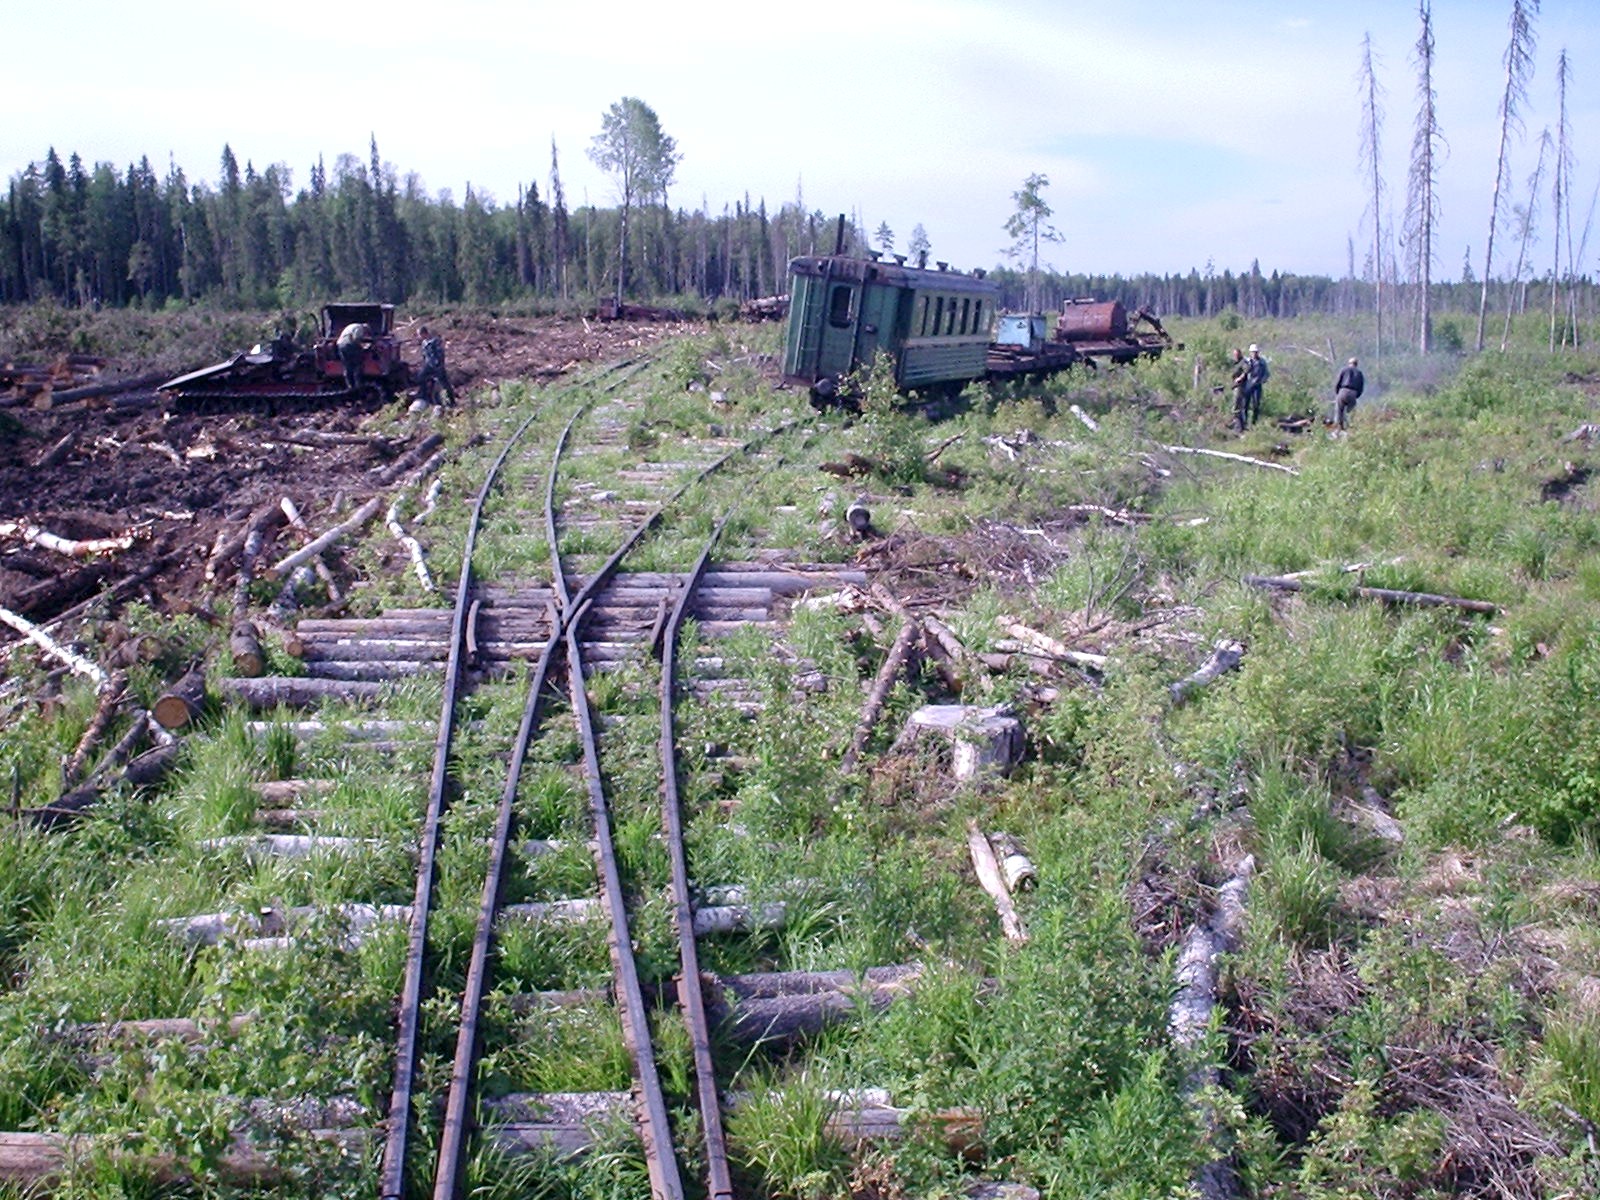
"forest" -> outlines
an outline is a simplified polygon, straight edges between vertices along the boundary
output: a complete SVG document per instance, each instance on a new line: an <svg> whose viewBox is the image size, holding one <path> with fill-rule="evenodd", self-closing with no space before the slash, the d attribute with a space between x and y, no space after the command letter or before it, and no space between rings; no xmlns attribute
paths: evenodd
<svg viewBox="0 0 1600 1200"><path fill-rule="evenodd" d="M618 280L618 242L626 247L629 298L694 300L710 307L784 291L789 258L833 249L837 219L797 198L770 210L765 198L741 197L720 210L671 208L657 197L636 207L627 240L618 239L622 208L567 206L554 145L546 185L529 180L512 204L467 189L459 204L447 191L430 196L418 176L383 161L373 140L367 160L343 152L329 169L320 158L298 190L290 167L279 162L259 170L224 146L216 185L192 182L175 161L161 176L146 157L125 168L50 151L10 179L0 213L0 303L152 308L200 303L230 309L284 309L331 299L370 299L398 303L564 306L610 292ZM1247 319L1372 311L1374 282L1357 276L1353 267L1344 279L1261 270L1215 272L1210 263L1169 274L1089 275L1044 271L1038 300L1046 310L1082 294L1151 307L1162 315L1206 318L1233 309ZM1462 280L1429 285L1434 313L1475 312L1481 286L1464 270ZM1491 289L1495 309L1539 307L1542 284L1495 282ZM1024 303L1026 272L996 267L1008 307ZM868 248L868 231L846 219L845 250L858 253ZM1583 281L1580 308L1593 311L1592 285Z"/></svg>

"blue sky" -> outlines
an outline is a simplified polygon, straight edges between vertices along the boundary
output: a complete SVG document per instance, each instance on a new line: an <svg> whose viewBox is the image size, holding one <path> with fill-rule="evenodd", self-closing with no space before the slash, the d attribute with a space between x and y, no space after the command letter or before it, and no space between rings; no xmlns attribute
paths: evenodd
<svg viewBox="0 0 1600 1200"><path fill-rule="evenodd" d="M372 134L385 160L460 199L468 183L508 205L528 180L546 190L553 137L569 202L611 202L611 186L584 154L607 106L628 94L649 102L684 155L670 199L675 206L721 208L747 194L774 207L802 192L808 208L858 213L869 230L887 221L903 248L917 222L927 227L935 255L965 269L999 262L1012 195L1030 173L1045 173L1062 242L1047 257L1059 269L1109 273L1224 268L1344 273L1348 240L1371 241L1357 159L1359 106L1355 78L1363 34L1372 33L1385 89L1384 171L1399 212L1415 107L1409 55L1417 34L1416 4L1405 0L1090 3L1036 0L815 0L803 6L713 0L685 4L615 0L600 5L492 0L374 5L364 26L351 6L288 0L265 6L89 0L11 0L6 98L0 104L0 171L8 178L52 147L123 167L143 154L163 173L170 153L192 180L214 180L223 143L257 166L284 162L302 185L316 156L365 155ZM1455 277L1468 244L1480 269L1493 174L1509 0L1434 0L1439 114L1450 152L1442 168L1438 272ZM1580 222L1600 175L1600 12L1597 0L1543 0L1537 66L1511 171L1520 204L1540 129L1555 123L1555 59L1567 48ZM1589 239L1589 271L1600 257L1600 229ZM1536 263L1549 259L1548 219Z"/></svg>

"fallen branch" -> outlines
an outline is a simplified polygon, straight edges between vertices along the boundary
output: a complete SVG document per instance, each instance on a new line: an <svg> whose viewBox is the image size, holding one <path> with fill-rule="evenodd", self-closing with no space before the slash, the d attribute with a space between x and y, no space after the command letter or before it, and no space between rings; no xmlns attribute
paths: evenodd
<svg viewBox="0 0 1600 1200"><path fill-rule="evenodd" d="M968 847L979 883L993 899L1006 938L1016 944L1028 941L1028 936L1014 905L992 845L973 819L967 823Z"/></svg>
<svg viewBox="0 0 1600 1200"><path fill-rule="evenodd" d="M1099 432L1099 423L1086 414L1078 404L1075 403L1069 406L1069 411L1092 432Z"/></svg>
<svg viewBox="0 0 1600 1200"><path fill-rule="evenodd" d="M1167 453L1209 456L1281 472L1294 476L1300 475L1298 469L1288 466L1234 453L1202 448L1169 445L1162 447Z"/></svg>
<svg viewBox="0 0 1600 1200"><path fill-rule="evenodd" d="M239 531L231 537L219 541L212 551L205 570L205 577L208 582L214 580L222 571L226 564L241 553L252 530L259 527L264 533L275 528L284 521L284 514L277 504L267 504L253 514Z"/></svg>
<svg viewBox="0 0 1600 1200"><path fill-rule="evenodd" d="M920 624L912 619L906 619L880 669L864 706L850 744L841 759L841 773L848 773L854 768L883 708L893 684L903 669L910 651L920 632Z"/></svg>
<svg viewBox="0 0 1600 1200"><path fill-rule="evenodd" d="M313 535L303 519L298 509L290 498L286 496L279 502L290 527L307 541L311 540ZM341 597L340 590L328 565L320 554L313 557L310 564L327 589L330 600L337 602Z"/></svg>
<svg viewBox="0 0 1600 1200"><path fill-rule="evenodd" d="M1362 586L1352 589L1354 596L1390 604L1406 604L1427 607L1448 606L1472 612L1491 615L1500 611L1500 606L1492 602L1444 595ZM1263 589L1297 592L1305 590L1306 585L1302 580L1295 577L1246 575L1242 581L1248 585Z"/></svg>
<svg viewBox="0 0 1600 1200"><path fill-rule="evenodd" d="M267 578L281 579L302 564L306 563L348 534L361 528L376 515L382 505L381 497L373 497L358 508L352 516L315 538L304 547L270 567L266 573Z"/></svg>
<svg viewBox="0 0 1600 1200"><path fill-rule="evenodd" d="M1239 666L1242 661L1245 649L1242 643L1227 639L1216 641L1210 655L1196 671L1170 685L1169 692L1172 703L1176 706L1182 705L1196 692L1208 686L1223 674Z"/></svg>
<svg viewBox="0 0 1600 1200"><path fill-rule="evenodd" d="M8 609L0 607L0 621L14 629L54 658L68 666L72 671L94 681L98 688L106 688L109 676L99 666L58 642L39 627Z"/></svg>
<svg viewBox="0 0 1600 1200"><path fill-rule="evenodd" d="M75 558L81 558L112 554L129 549L135 544L136 538L131 532L114 537L80 540L69 539L23 521L0 522L0 537L20 537L25 543Z"/></svg>
<svg viewBox="0 0 1600 1200"><path fill-rule="evenodd" d="M120 672L110 677L100 692L96 710L72 754L64 765L62 775L62 790L67 791L74 787L82 777L89 760L106 735L126 692L127 676Z"/></svg>
<svg viewBox="0 0 1600 1200"><path fill-rule="evenodd" d="M1108 656L1073 650L1060 641L1018 622L1015 617L1003 615L997 618L997 624L1006 632L1029 647L1047 656L1099 671L1104 671L1111 661Z"/></svg>

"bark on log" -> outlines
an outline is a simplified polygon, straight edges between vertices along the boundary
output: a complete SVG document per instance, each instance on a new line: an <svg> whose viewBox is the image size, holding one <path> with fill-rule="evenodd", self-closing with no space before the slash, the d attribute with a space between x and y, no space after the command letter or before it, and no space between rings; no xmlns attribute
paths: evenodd
<svg viewBox="0 0 1600 1200"><path fill-rule="evenodd" d="M229 678L221 681L221 691L226 696L241 701L254 710L270 710L279 706L291 708L311 708L329 700L353 704L369 704L376 700L383 690L383 684L375 682L357 682L311 677L271 676L255 678Z"/></svg>
<svg viewBox="0 0 1600 1200"><path fill-rule="evenodd" d="M251 531L259 528L263 534L273 531L283 523L286 518L278 504L267 504L252 514L240 530L217 545L208 561L204 576L209 582L219 576L227 564L242 551Z"/></svg>
<svg viewBox="0 0 1600 1200"><path fill-rule="evenodd" d="M253 622L240 620L234 624L230 634L229 649L234 670L238 676L252 678L261 676L265 669L266 657L261 644L259 630Z"/></svg>
<svg viewBox="0 0 1600 1200"><path fill-rule="evenodd" d="M1430 607L1446 606L1493 616L1501 607L1491 602L1445 595L1361 586L1351 589L1357 597L1376 600L1388 604L1400 604ZM1248 585L1263 589L1297 592L1305 590L1305 582L1299 579L1285 576L1245 575L1242 580Z"/></svg>
<svg viewBox="0 0 1600 1200"><path fill-rule="evenodd" d="M1017 640L1045 655L1098 671L1104 671L1111 661L1108 656L1073 650L1060 641L1021 623L1013 616L1001 616L996 619L999 626Z"/></svg>
<svg viewBox="0 0 1600 1200"><path fill-rule="evenodd" d="M98 747L109 728L124 697L127 684L126 673L118 672L109 677L106 687L100 690L96 711L63 769L62 790L69 791L81 778L90 756Z"/></svg>
<svg viewBox="0 0 1600 1200"><path fill-rule="evenodd" d="M864 706L849 746L840 760L840 771L846 774L853 770L885 704L890 690L904 668L911 649L920 632L920 623L909 618L904 623L880 669Z"/></svg>
<svg viewBox="0 0 1600 1200"><path fill-rule="evenodd" d="M359 507L350 518L331 528L294 553L274 564L266 573L269 578L280 579L303 563L307 562L348 534L359 529L372 519L382 505L381 497L373 497Z"/></svg>
<svg viewBox="0 0 1600 1200"><path fill-rule="evenodd" d="M1168 453L1184 455L1196 455L1213 457L1286 473L1292 476L1297 476L1301 473L1296 468L1247 456L1209 449L1170 445L1163 447Z"/></svg>
<svg viewBox="0 0 1600 1200"><path fill-rule="evenodd" d="M287 780L260 781L250 785L263 805L296 806L305 798L326 796L336 790L337 784L334 780L312 779L291 779Z"/></svg>
<svg viewBox="0 0 1600 1200"><path fill-rule="evenodd" d="M398 513L399 502L397 500L388 507L385 519L386 527L406 551L421 585L426 592L438 591L426 564L424 552L419 542L407 532L399 520Z"/></svg>
<svg viewBox="0 0 1600 1200"><path fill-rule="evenodd" d="M283 511L290 527L306 541L310 541L313 536L296 506L287 495L280 500L280 507ZM310 563L318 578L323 582L331 601L339 601L342 597L336 581L326 562L319 554L311 558Z"/></svg>
<svg viewBox="0 0 1600 1200"><path fill-rule="evenodd" d="M176 730L198 719L204 714L207 702L205 673L202 668L196 667L184 675L167 691L160 696L152 707L152 713L158 723L165 729Z"/></svg>
<svg viewBox="0 0 1600 1200"><path fill-rule="evenodd" d="M1181 706L1196 692L1210 685L1223 674L1238 667L1242 661L1245 649L1242 643L1228 639L1222 639L1215 643L1211 653L1202 665L1194 672L1169 686L1169 695L1174 706Z"/></svg>
<svg viewBox="0 0 1600 1200"><path fill-rule="evenodd" d="M14 629L54 658L63 663L74 672L94 681L97 687L106 687L108 676L99 666L61 644L36 625L8 609L0 607L0 621Z"/></svg>
<svg viewBox="0 0 1600 1200"><path fill-rule="evenodd" d="M118 1167L149 1178L158 1184L169 1186L187 1181L186 1160L172 1154L134 1152L121 1150L122 1135L0 1132L0 1180L27 1190L48 1189L83 1165L103 1157ZM272 1154L257 1147L248 1134L240 1132L216 1160L216 1170L221 1180L236 1185L258 1187L287 1181L298 1172L278 1162ZM352 1155L357 1154L369 1135L359 1130L309 1130L304 1135L318 1141L340 1144Z"/></svg>
<svg viewBox="0 0 1600 1200"><path fill-rule="evenodd" d="M441 434L433 433L424 438L416 446L402 454L392 462L375 473L376 482L381 487L387 487L392 484L410 469L423 463L432 452L443 445L445 439Z"/></svg>

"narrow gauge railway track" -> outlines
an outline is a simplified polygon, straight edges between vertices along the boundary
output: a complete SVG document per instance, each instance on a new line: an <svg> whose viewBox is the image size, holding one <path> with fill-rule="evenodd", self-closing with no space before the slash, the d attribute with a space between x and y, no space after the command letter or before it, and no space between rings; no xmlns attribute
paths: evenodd
<svg viewBox="0 0 1600 1200"><path fill-rule="evenodd" d="M612 586L624 559L689 489L735 458L752 452L769 434L723 454L708 465L681 468L693 474L664 502L635 524L605 561L577 583L562 564L557 485L562 454L587 405L573 414L552 453L544 506L551 585L533 592L531 602L545 605L542 634L499 802L461 1002L456 1045L433 1172L433 1195L439 1200L459 1195L474 1123L474 1080L497 924L505 917L502 897L523 763L542 725L549 687L564 664L567 672L571 710L579 730L588 803L588 837L593 849L608 929L613 995L632 1067L638 1127L653 1194L672 1199L686 1194L674 1148L674 1133L655 1059L647 1003L633 949L628 897L613 834L588 687L583 631L610 591L627 592ZM451 631L434 774L418 870L397 1043L395 1085L390 1104L381 1174L383 1197L407 1195L408 1175L418 1167L411 1143L418 1113L413 1094L427 965L427 934L460 668L481 605L469 566L463 569ZM701 996L672 747L671 693L677 632L709 560L715 533L690 574L678 581L676 601L659 637L664 641L661 712L664 807L680 959L680 993L699 1083L700 1149L706 1161L708 1194L717 1200L733 1196L711 1059L709 1023ZM552 912L579 909L581 898L546 906ZM493 476L484 484L474 516L475 527ZM663 616L669 588L659 586Z"/></svg>
<svg viewBox="0 0 1600 1200"><path fill-rule="evenodd" d="M561 392L508 440L477 494L452 607L390 610L369 618L303 619L286 635L285 648L303 657L303 674L224 680L222 690L269 718L244 723L251 772L263 772L251 818L240 812L197 847L204 855L261 869L260 885L227 865L225 911L175 917L198 906L160 905L151 926L190 948L217 947L201 960L224 966L235 954L291 955L290 978L324 955L370 968L408 946L387 1107L338 1086L297 1091L289 1078L271 1095L230 1103L233 1141L217 1165L219 1178L264 1181L276 1177L279 1151L261 1145L260 1136L284 1137L322 1165L382 1151L382 1194L454 1196L465 1183L469 1150L476 1187L505 1155L530 1151L564 1172L571 1154L597 1142L616 1149L619 1116L634 1117L656 1195L733 1195L725 1152L719 1152L717 1096L707 1024L713 1018L740 1043L762 1040L792 1015L791 996L830 1021L855 1008L852 972L741 976L701 974L694 959L696 928L703 919L747 921L751 908L706 887L693 907L672 770L659 775L666 806L638 803L639 783L600 773L632 770L646 755L601 753L611 733L594 728L616 718L594 719L601 695L652 675L651 647L661 646L661 761L674 763L672 696L678 628L691 615L707 645L694 662L696 695L715 696L724 716L750 686L723 673L744 651L716 651L714 639L775 618L782 595L864 579L858 572L724 561L710 569L711 542L702 547L694 571L620 569L670 504L709 470L731 469L750 448L720 438L684 452L689 464L641 464L629 450L631 493L656 492L650 505L610 493L606 507L626 518L604 531L582 517L595 506L591 484L570 483L558 498L558 457L546 446L518 451L518 440L561 403ZM545 878L533 883L537 904L502 904L507 864L521 851L524 890L536 874L526 846L513 850L518 819L529 837L527 801L514 813L518 771L554 691L566 663L569 719L590 726L583 738L587 816L576 802L556 838L566 838L566 880L573 880L570 857L608 841L607 790L632 788L631 849L599 851L585 878L598 879L616 919L608 937L622 983L596 989L603 978L593 957L533 981L524 958L490 997L490 1031L481 1028L486 988L502 966L506 919L516 921L525 952L530 923L546 928L593 909L593 896L564 898ZM598 1070L584 1080L512 1091L523 1076L500 1070L488 1100L474 1099L475 1052L496 1035L495 1018L537 1010L554 1026L574 1000L589 1005L626 1036L599 1035ZM543 578L521 582L503 568L492 581L476 578L472 562L480 524L498 519L495 536L514 537L520 522L494 517L496 475L514 452L525 469L549 456L542 549L559 565ZM97 1046L173 1038L204 1049L214 1037L252 1039L262 1020L230 998L226 1025L214 1024L213 1009L186 1007L182 999L123 1020L84 1026L74 1037ZM5 1168L5 1178L48 1180L74 1158L112 1144L98 1135L15 1135L27 1160ZM525 665L532 675L518 744L465 775L458 752L463 733L470 751L498 745L493 722L467 719L512 693ZM652 1076L651 1028L678 1027L667 994L675 975L678 1004L695 1032L673 1036L674 1065L692 1059L693 1085L681 1068L673 1074L671 1110ZM423 732L431 726L432 766L424 832L408 846L395 837L414 801L402 800L406 774L422 774ZM457 902L481 887L482 897L465 984L461 983L466 941L459 903L430 929L441 877ZM601 430L588 444L621 443L624 411L601 403L567 428L583 433L580 419ZM420 721L409 677L438 677L444 684L437 723ZM647 919L642 939L653 952L643 987L625 964L635 938L626 923L635 912ZM480 782L497 758L508 764L492 840L481 822L490 790ZM369 1037L365 1016L312 1038L357 1048ZM640 810L648 806L644 824L666 825L674 840L648 841L648 870L640 866ZM401 877L393 871L403 850L416 866L413 903L401 903ZM552 732L557 747L543 757L547 777L558 758L574 767L573 743ZM494 862L472 880L458 863L481 847ZM285 708L318 708L315 720L289 720ZM586 548L621 542L603 564ZM352 1079L347 1067L330 1063L327 1078ZM670 939L684 955L678 966L667 966ZM696 1093L704 1116L695 1121L686 1101ZM394 705L391 713L351 712L375 704ZM613 391L630 377L626 368L611 373ZM495 561L525 564L532 556L513 554ZM881 983L893 987L901 969L891 967ZM263 959L260 969L269 981L279 970ZM290 862L308 857L325 865L315 869ZM384 830L384 838L339 835ZM613 1052L624 1041L631 1051L626 1060ZM441 829L451 830L441 861ZM621 672L597 684L595 672ZM460 1029L451 1016L460 995ZM475 697L486 681L497 689ZM334 861L354 862L348 873Z"/></svg>

